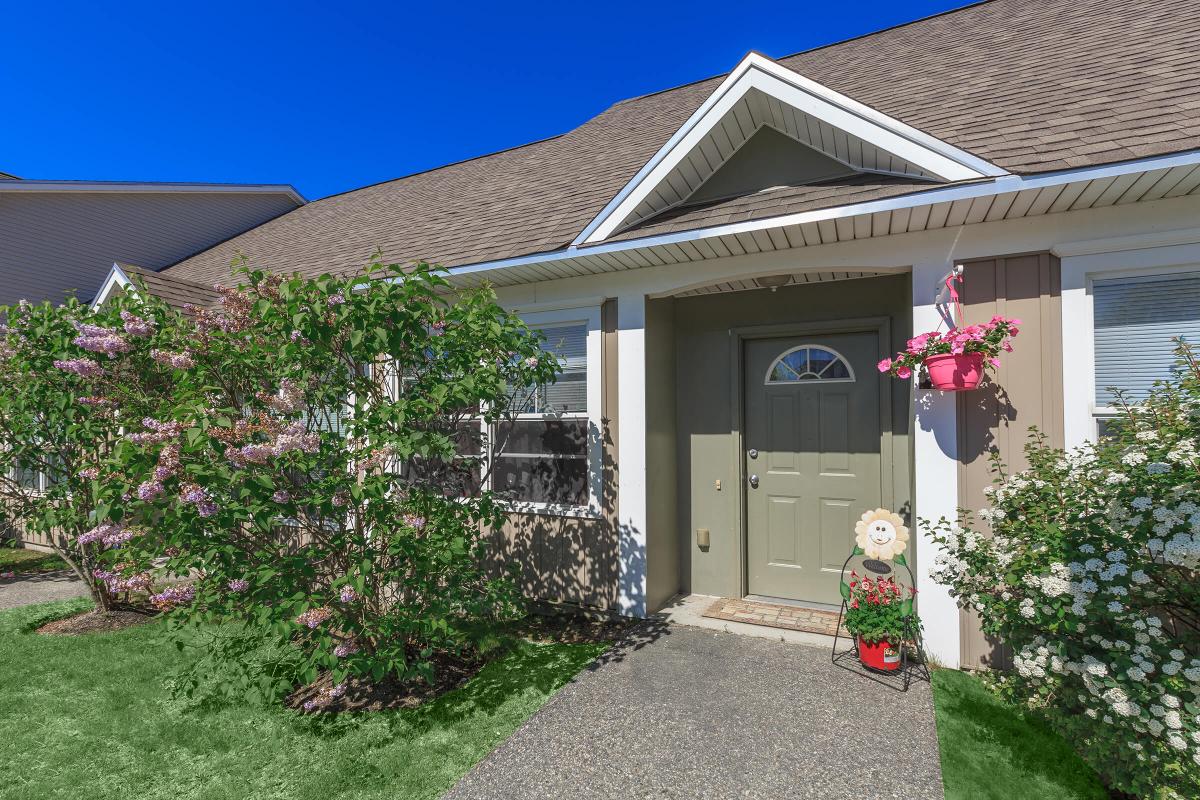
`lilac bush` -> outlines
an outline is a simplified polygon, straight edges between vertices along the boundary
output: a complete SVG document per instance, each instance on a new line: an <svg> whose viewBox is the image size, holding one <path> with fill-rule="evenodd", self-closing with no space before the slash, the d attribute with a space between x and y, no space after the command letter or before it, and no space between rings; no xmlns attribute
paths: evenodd
<svg viewBox="0 0 1200 800"><path fill-rule="evenodd" d="M59 306L22 304L0 309L0 371L4 378L0 383L0 526L45 540L89 587L97 610L108 610L118 595L149 588L148 578L137 575L119 576L105 565L142 531L123 522L124 497L118 482L109 480L113 452L120 440L122 426L170 400L170 385L161 380L149 355L155 344L170 340L161 331L173 328L174 313L160 302L125 297L95 312L73 300ZM138 387L136 397L126 391L132 383Z"/></svg>
<svg viewBox="0 0 1200 800"><path fill-rule="evenodd" d="M478 455L491 423L504 419L532 386L553 381L559 365L542 347L542 337L497 305L489 289L456 293L432 266L406 270L377 263L356 276L307 279L242 270L236 287L218 287L222 302L217 309L188 309L169 345L147 352L148 361L171 376L172 402L157 414L129 421L111 460L126 502L123 520L144 532L121 545L133 555L121 573L136 576L155 566L164 578L188 580L191 594L168 590L154 595L154 602L192 631L209 623L231 624L299 655L298 677L309 683L328 671L335 686L352 676L364 680L429 678L438 655L474 656L494 639L495 623L516 611L518 592L509 574L488 567L487 536L502 520L503 509L482 486L489 466ZM246 651L239 642L213 668L228 669ZM97 331L88 344L121 354L121 347ZM274 673L261 677L263 692L284 689L287 682Z"/></svg>
<svg viewBox="0 0 1200 800"><path fill-rule="evenodd" d="M1180 377L1158 386L1144 402L1127 406L1110 439L1067 453L1048 447L1039 438L1027 449L1029 469L1000 477L989 493L992 506L978 513L990 531L967 515L956 525L943 520L937 529L946 553L937 560L936 577L979 613L986 631L1004 639L1015 650L1014 670L997 678L1002 692L1038 710L1070 740L1111 787L1145 798L1191 798L1200 796L1200 484L1200 367L1190 350L1182 348Z"/></svg>

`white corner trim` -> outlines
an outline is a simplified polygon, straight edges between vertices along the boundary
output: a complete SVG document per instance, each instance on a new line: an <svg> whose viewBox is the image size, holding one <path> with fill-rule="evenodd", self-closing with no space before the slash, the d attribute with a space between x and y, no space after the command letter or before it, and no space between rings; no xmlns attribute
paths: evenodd
<svg viewBox="0 0 1200 800"><path fill-rule="evenodd" d="M1200 243L1200 226L1191 228L1149 232L1127 236L1086 240L1058 244L1051 248L1051 252L1060 257L1071 257L1113 252L1119 252L1188 244Z"/></svg>
<svg viewBox="0 0 1200 800"><path fill-rule="evenodd" d="M111 268L100 290L90 305L93 310L100 307L108 298L111 293L116 289L123 289L131 285L131 281L124 271L120 267L117 263L114 263Z"/></svg>
<svg viewBox="0 0 1200 800"><path fill-rule="evenodd" d="M654 189L751 89L755 89L852 135L867 141L947 181L958 181L1007 175L1002 169L851 99L801 75L757 53L750 53L722 83L572 242L573 246L601 241L611 235Z"/></svg>

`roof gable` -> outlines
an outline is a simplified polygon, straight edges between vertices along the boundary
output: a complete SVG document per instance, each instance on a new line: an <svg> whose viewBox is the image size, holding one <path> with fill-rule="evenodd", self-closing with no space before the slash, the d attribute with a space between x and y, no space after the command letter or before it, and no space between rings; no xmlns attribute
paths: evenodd
<svg viewBox="0 0 1200 800"><path fill-rule="evenodd" d="M846 170L949 182L1005 175L1005 170L802 76L759 54L753 52L744 59L572 243L576 245L604 240L622 229L684 202L763 127L770 127L846 166Z"/></svg>

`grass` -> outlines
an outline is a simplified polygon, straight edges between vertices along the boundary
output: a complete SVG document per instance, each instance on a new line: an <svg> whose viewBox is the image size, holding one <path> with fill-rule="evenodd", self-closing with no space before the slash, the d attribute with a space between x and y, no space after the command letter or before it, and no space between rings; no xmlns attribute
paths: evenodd
<svg viewBox="0 0 1200 800"><path fill-rule="evenodd" d="M69 568L56 554L4 546L0 546L0 573L12 572L20 574L44 572Z"/></svg>
<svg viewBox="0 0 1200 800"><path fill-rule="evenodd" d="M163 679L183 658L156 623L116 633L69 637L45 637L29 632L39 624L87 605L73 601L22 608L0 613L0 742L0 794L8 800L44 800L90 796L176 798L402 799L437 797L527 718L604 648L594 644L524 644L487 666L465 686L418 709L336 717L302 716L284 709L236 705L199 709L172 698Z"/></svg>
<svg viewBox="0 0 1200 800"><path fill-rule="evenodd" d="M1068 743L1046 725L999 699L985 688L978 678L963 672L941 669L933 673L933 687L945 796L947 800L1105 800L1110 797L1093 771L1081 760Z"/></svg>

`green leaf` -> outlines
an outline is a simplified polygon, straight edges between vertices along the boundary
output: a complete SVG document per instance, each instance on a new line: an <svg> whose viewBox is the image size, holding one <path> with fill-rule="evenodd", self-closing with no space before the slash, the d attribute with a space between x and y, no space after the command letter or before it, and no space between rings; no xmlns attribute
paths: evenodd
<svg viewBox="0 0 1200 800"><path fill-rule="evenodd" d="M839 590L843 599L849 601L851 596L851 591L849 585L844 581L842 581L839 586Z"/></svg>
<svg viewBox="0 0 1200 800"><path fill-rule="evenodd" d="M860 547L856 546L851 554L856 556L865 554L865 551Z"/></svg>
<svg viewBox="0 0 1200 800"><path fill-rule="evenodd" d="M907 561L903 553L897 553L893 559L896 564L903 566L907 566Z"/></svg>

